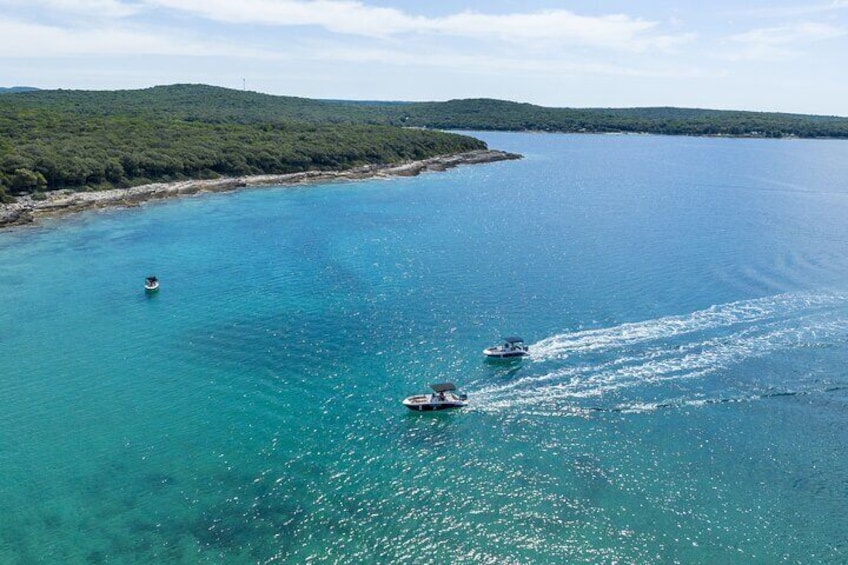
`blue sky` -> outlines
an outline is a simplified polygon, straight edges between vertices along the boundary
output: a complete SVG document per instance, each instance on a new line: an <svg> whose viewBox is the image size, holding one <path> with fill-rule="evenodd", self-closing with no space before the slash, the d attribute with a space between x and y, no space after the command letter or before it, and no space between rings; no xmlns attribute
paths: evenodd
<svg viewBox="0 0 848 565"><path fill-rule="evenodd" d="M320 98L379 100L445 100L457 98L489 97L556 107L607 107L668 106L791 112L848 116L848 0L774 1L571 1L529 0L453 1L361 0L0 0L0 86L28 85L42 88L123 89L175 83L202 83L275 94Z"/></svg>

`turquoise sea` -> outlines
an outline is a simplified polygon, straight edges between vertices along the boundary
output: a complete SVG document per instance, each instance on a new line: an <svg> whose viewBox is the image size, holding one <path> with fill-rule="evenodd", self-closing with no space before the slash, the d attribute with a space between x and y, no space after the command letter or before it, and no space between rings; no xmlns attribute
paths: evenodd
<svg viewBox="0 0 848 565"><path fill-rule="evenodd" d="M412 178L255 189L151 203L140 208L90 212L0 234L0 563L433 563L506 564L597 563L848 563L848 141L477 133L490 147L523 153L524 160L464 167ZM399 401L440 381L453 381L472 401L463 411L418 414L406 410ZM521 335L531 345L532 357L513 363L486 363L480 351L507 334ZM162 281L158 295L144 295L143 279L153 273Z"/></svg>

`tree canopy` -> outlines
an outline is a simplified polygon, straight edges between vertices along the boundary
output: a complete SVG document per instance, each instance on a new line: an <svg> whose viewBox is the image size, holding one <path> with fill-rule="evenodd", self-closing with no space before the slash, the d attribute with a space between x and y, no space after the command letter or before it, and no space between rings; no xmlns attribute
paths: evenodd
<svg viewBox="0 0 848 565"><path fill-rule="evenodd" d="M14 194L67 188L80 189L127 187L150 182L258 174L278 174L314 170L340 170L371 163L387 164L487 148L484 142L470 137L438 131L405 128L353 119L340 120L314 115L315 101L288 99L208 87L179 86L119 92L47 91L5 94L0 99L0 188Z"/></svg>

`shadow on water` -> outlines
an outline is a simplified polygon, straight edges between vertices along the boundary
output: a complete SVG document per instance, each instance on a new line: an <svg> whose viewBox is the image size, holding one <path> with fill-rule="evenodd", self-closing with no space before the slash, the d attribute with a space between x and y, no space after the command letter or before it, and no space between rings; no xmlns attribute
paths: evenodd
<svg viewBox="0 0 848 565"><path fill-rule="evenodd" d="M513 378L522 371L523 363L521 358L513 358L501 359L485 357L483 363L489 376L493 378L504 380L508 380Z"/></svg>

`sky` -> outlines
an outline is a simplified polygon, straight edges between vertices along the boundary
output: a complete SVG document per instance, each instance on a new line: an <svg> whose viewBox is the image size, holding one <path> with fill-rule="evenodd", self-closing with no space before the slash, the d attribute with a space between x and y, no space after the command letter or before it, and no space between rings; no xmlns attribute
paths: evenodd
<svg viewBox="0 0 848 565"><path fill-rule="evenodd" d="M555 107L636 107L657 106L787 112L848 117L848 0L699 0L565 1L543 0L65 0L0 0L0 86L101 90L130 89L177 83L200 83L272 94L324 99L433 101L485 97Z"/></svg>

